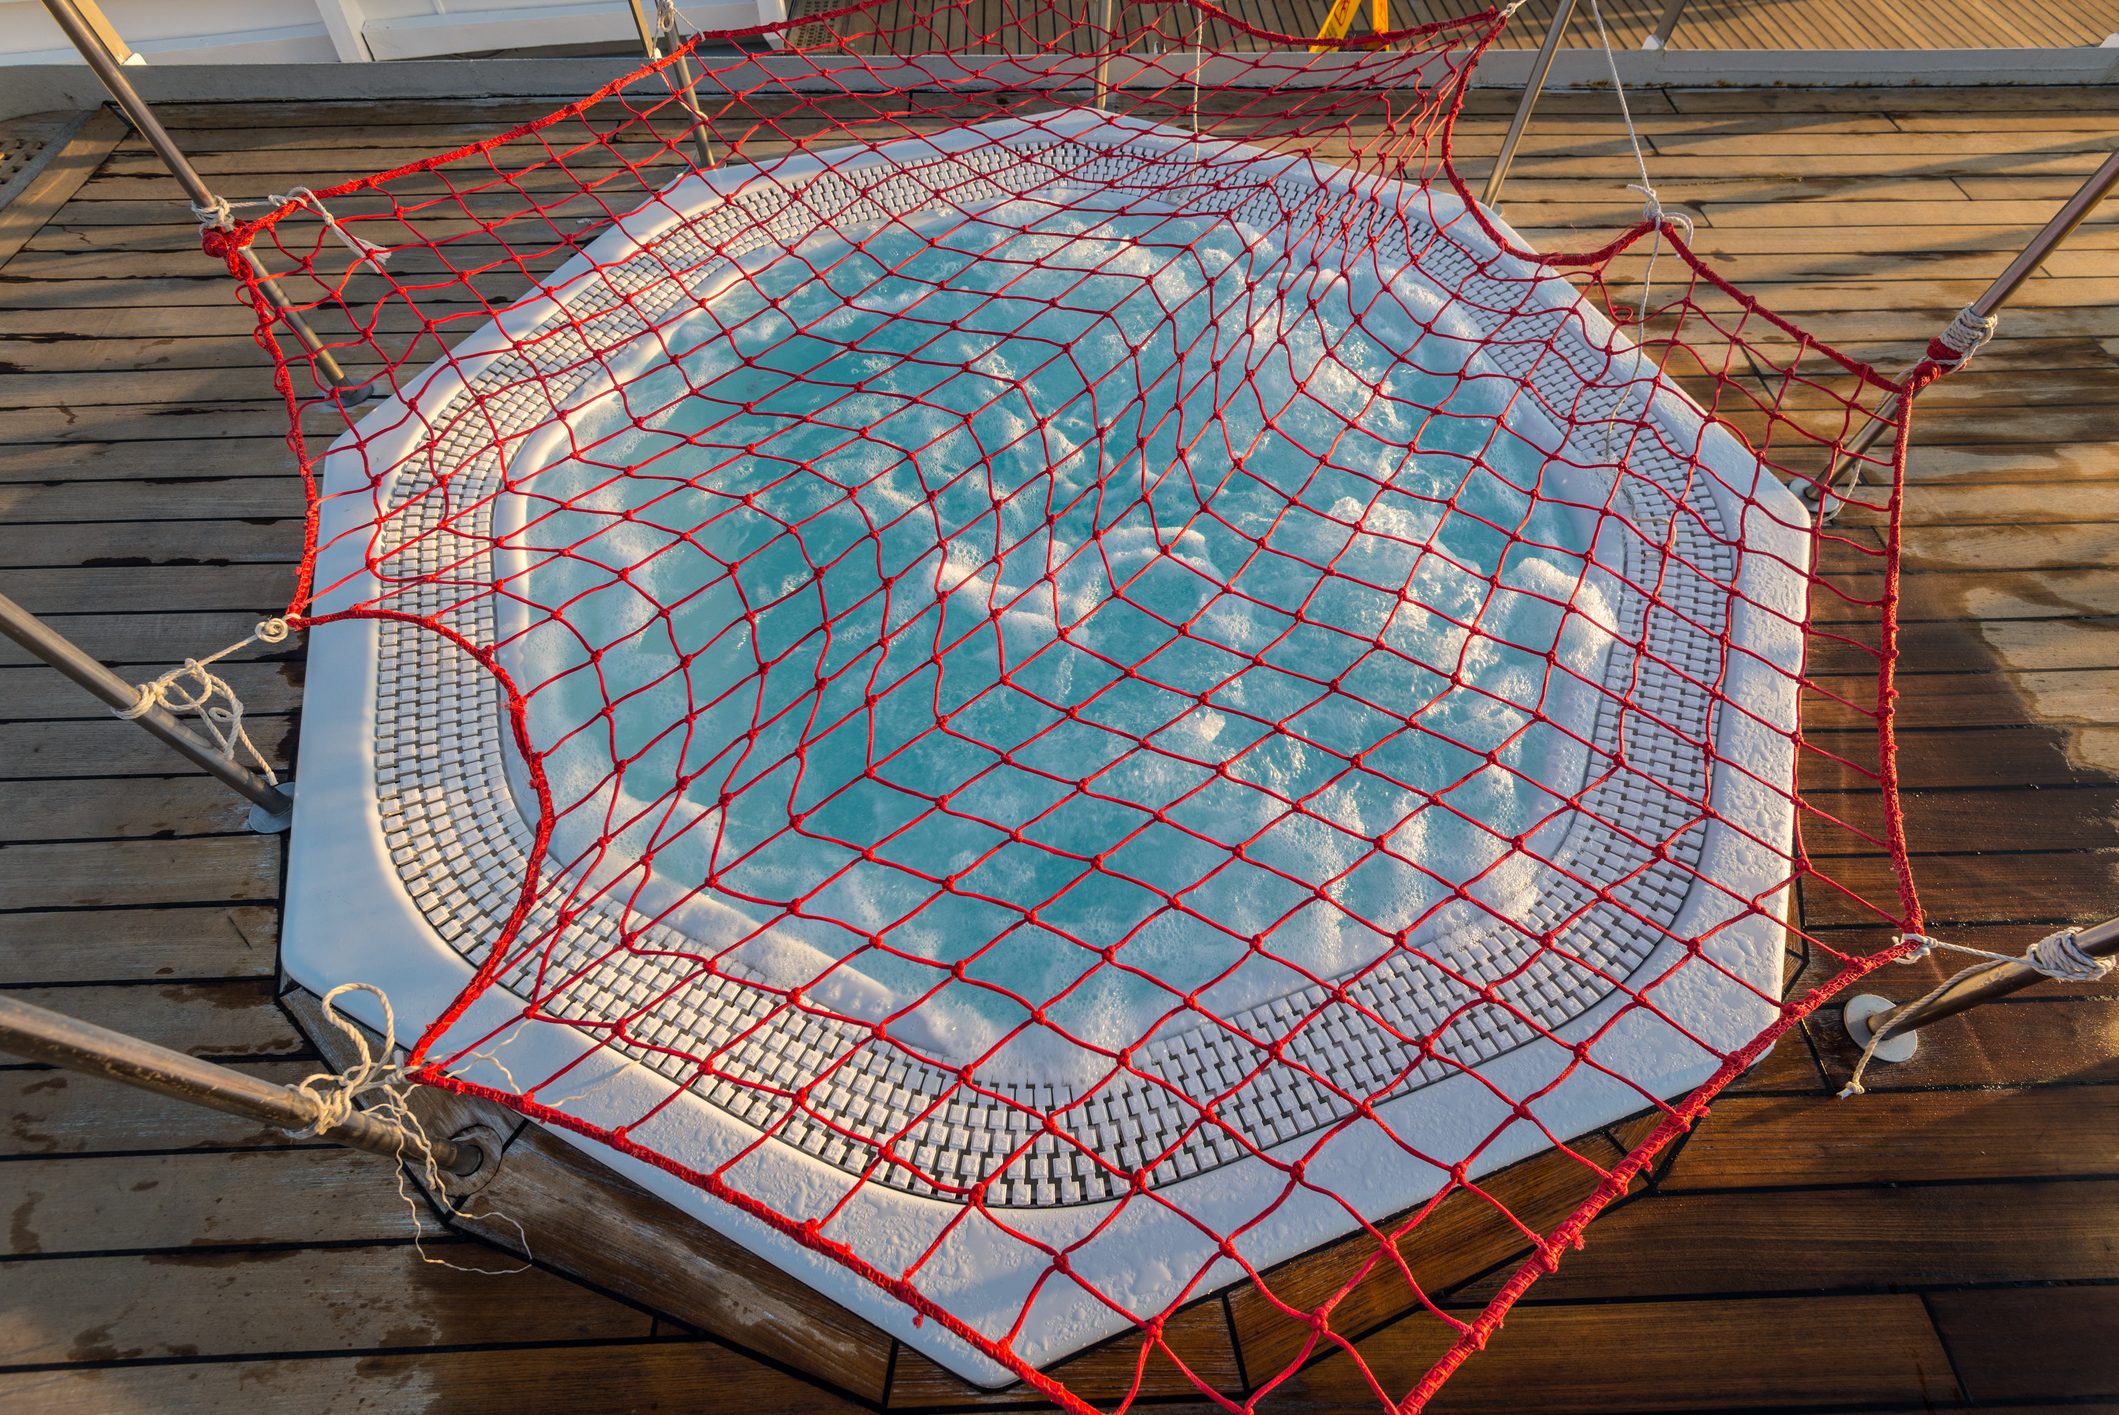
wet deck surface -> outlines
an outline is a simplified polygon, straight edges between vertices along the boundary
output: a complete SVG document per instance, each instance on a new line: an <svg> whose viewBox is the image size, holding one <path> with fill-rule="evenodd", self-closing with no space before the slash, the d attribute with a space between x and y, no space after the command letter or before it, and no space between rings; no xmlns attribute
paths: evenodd
<svg viewBox="0 0 2119 1415"><path fill-rule="evenodd" d="M2048 987L1937 1028L1913 1064L1876 1072L1868 1099L1834 1102L1851 1052L1829 1014L1777 1048L1527 1302L1431 1407L1438 1411L2119 1409L2119 976L2093 987ZM810 1381L547 1271L491 1279L419 1262L387 1171L371 1160L39 1068L0 1065L0 1409L8 1412L826 1410L859 1408ZM2119 210L2093 223L2027 287L1978 363L1923 401L1908 506L1903 739L1911 830L1934 932L2012 952L2051 925L2115 912L2119 881ZM235 640L289 592L302 510L265 364L180 203L144 147L95 119L1 227L0 393L0 586L134 678ZM1884 362L1911 353L1995 272L2119 134L2119 90L1652 92L1636 98L1663 197L1695 213L1703 252L1825 337ZM245 833L238 804L12 650L0 675L0 984L45 1004L283 1081L316 1064L272 995L282 842ZM170 107L178 138L239 195L287 189L322 169L381 168L528 115L510 106ZM1542 242L1631 219L1630 167L1606 96L1555 94L1541 114L1510 188L1509 216ZM283 750L301 700L299 654L248 652L229 671L268 750ZM1406 1389L1433 1353L1435 1327L1385 1317L1362 1346L1385 1385ZM909 1355L885 1368L873 1400L897 1408L962 1407L970 1395ZM1271 1397L1267 1410L1356 1409L1366 1398L1342 1363L1325 1362ZM1459 134L1467 169L1480 172L1506 121L1505 97L1481 93ZM1468 1314L1515 1263L1503 1251L1447 1293ZM1923 964L1883 979L1900 996L1940 974ZM490 1253L446 1237L429 1254L474 1264ZM1273 1342L1229 1312L1235 1341Z"/></svg>

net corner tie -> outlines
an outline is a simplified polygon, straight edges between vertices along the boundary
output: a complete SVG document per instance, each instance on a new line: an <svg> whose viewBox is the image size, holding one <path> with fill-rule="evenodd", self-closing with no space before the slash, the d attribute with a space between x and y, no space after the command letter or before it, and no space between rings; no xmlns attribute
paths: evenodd
<svg viewBox="0 0 2119 1415"><path fill-rule="evenodd" d="M308 1126L284 1128L283 1133L297 1139L318 1137L348 1119L362 1100L371 1102L362 1108L394 1127L401 1138L395 1167L398 1195L411 1214L414 1250L423 1263L484 1276L511 1276L533 1267L526 1232L517 1220L496 1211L483 1212L478 1217L499 1219L515 1228L526 1261L508 1269L465 1266L432 1256L424 1248L425 1226L405 1179L415 1168L429 1197L450 1218L470 1217L449 1191L427 1130L409 1100L414 1083L407 1069L393 1058L397 1045L394 1010L386 991L371 982L348 982L332 988L318 999L321 1016L352 1043L357 1059L339 1072L317 1072L292 1085L315 1105L316 1117ZM366 1030L337 1009L337 999L350 992L366 992L376 999L383 1015L380 1045L371 1046Z"/></svg>
<svg viewBox="0 0 2119 1415"><path fill-rule="evenodd" d="M1954 371L1966 365L1997 334L1998 316L1983 313L1968 304L1956 314L1949 325L1931 341L1929 359L1947 371Z"/></svg>
<svg viewBox="0 0 2119 1415"><path fill-rule="evenodd" d="M281 194L274 194L268 198L275 205L301 205L311 210L334 236L359 260L371 264L379 271L385 270L392 252L387 248L367 240L347 230L308 186L296 186Z"/></svg>

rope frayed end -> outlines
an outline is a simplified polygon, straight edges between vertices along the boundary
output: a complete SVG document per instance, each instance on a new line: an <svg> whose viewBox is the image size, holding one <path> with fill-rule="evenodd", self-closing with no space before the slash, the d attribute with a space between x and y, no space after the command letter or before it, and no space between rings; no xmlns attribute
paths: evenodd
<svg viewBox="0 0 2119 1415"><path fill-rule="evenodd" d="M318 1117L308 1126L284 1132L298 1139L318 1136L344 1121L362 1101L369 1102L364 1108L394 1126L402 1137L396 1170L397 1192L411 1215L415 1251L423 1263L486 1276L506 1276L528 1270L532 1263L497 1269L464 1266L430 1255L422 1246L426 1233L417 1201L406 1185L415 1164L425 1192L451 1217L470 1217L449 1194L447 1182L433 1153L433 1142L410 1101L413 1084L403 1066L394 1059L396 1040L394 1011L386 992L371 983L357 982L336 986L319 998L322 1014L354 1047L357 1059L342 1071L315 1073L293 1086L316 1103ZM337 999L350 992L366 992L376 999L383 1015L381 1045L371 1047L367 1032L337 1009ZM503 1214L490 1212L479 1216L500 1219L515 1228L525 1257L531 1252L522 1224Z"/></svg>

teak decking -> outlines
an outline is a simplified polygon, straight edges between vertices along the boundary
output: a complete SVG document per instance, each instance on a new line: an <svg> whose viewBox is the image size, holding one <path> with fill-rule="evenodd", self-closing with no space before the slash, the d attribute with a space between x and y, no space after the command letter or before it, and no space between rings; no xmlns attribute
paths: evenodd
<svg viewBox="0 0 2119 1415"><path fill-rule="evenodd" d="M2119 29L2119 0L2071 0L2056 6L2020 0L1689 0L1670 44L1680 50L1834 50L2053 47L2094 46ZM1261 48L1259 39L1216 18L1192 19L1159 3L1114 0L1119 32L1159 23L1175 47L1199 42L1216 49ZM1314 36L1333 8L1333 0L1226 0L1219 8L1259 30ZM966 8L944 10L934 29L944 39L1005 32L1015 15L1030 13L1010 0L970 0ZM1622 49L1637 49L1658 23L1665 0L1603 0L1603 14L1612 42ZM1389 25L1401 29L1475 14L1489 7L1486 0L1389 0ZM1542 40L1552 7L1541 2L1528 6L1495 42L1501 48L1535 48ZM924 0L897 0L860 26L890 34L936 8ZM1071 35L1049 11L1025 30L1036 42L1063 46L1093 42L1087 27ZM1564 43L1578 48L1596 43L1588 5L1582 5ZM822 14L841 7L842 0L800 0L789 7L794 14ZM1371 33L1369 4L1363 3L1350 31L1355 36ZM1077 11L1085 20L1103 14L1099 0L1083 0Z"/></svg>
<svg viewBox="0 0 2119 1415"><path fill-rule="evenodd" d="M1936 1027L1914 1064L1874 1072L1870 1097L1834 1102L1851 1052L1829 1011L1775 1049L1523 1305L1435 1402L1435 1411L1890 1410L2119 1406L2119 978L2096 987L2049 987ZM787 1370L542 1270L496 1279L419 1263L387 1169L372 1160L52 1071L0 1064L0 1202L10 1241L0 1272L0 1412L825 1410L859 1408ZM2048 925L2113 912L2119 879L2119 211L2091 224L2028 286L1977 364L1922 399L1908 506L1903 758L1921 881L1936 932L2011 951ZM0 586L134 677L235 640L288 592L301 512L266 368L225 282L146 148L99 115L1 221L0 342ZM1701 250L1822 335L1885 362L1909 354L2000 267L2119 134L2119 90L1649 92L1635 96L1663 197L1696 214ZM318 1066L272 996L281 842L243 833L241 804L12 650L0 662L0 983L48 1005L283 1080ZM241 196L406 160L525 116L520 106L170 106L163 115L204 170ZM1542 241L1631 219L1630 167L1608 95L1549 96L1508 189L1508 214ZM1020 1390L981 1398L903 1351L841 1380L892 1410L1020 1404ZM251 652L229 672L268 748L282 747L300 698L300 655ZM1287 1339L1234 1301L1198 1321L1201 1356L1230 1385ZM1432 1355L1437 1327L1380 1313L1363 1350L1386 1384L1404 1389ZM1352 1410L1367 1399L1343 1362L1324 1361L1270 1397L1267 1410ZM1458 146L1475 175L1497 143L1510 97L1478 93ZM1463 1273L1447 1300L1472 1311L1513 1261ZM1902 997L1939 973L1937 964L1890 970L1880 983ZM445 1236L430 1254L499 1266L480 1245Z"/></svg>

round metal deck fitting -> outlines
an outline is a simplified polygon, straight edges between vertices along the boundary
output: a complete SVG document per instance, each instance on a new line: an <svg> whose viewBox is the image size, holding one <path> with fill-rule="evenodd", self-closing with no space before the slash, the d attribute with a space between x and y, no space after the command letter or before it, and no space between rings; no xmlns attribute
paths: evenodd
<svg viewBox="0 0 2119 1415"><path fill-rule="evenodd" d="M295 784L292 779L282 779L277 783L278 789L289 799L287 810L278 813L270 812L262 805L253 803L250 807L246 821L247 828L256 833L269 835L283 833L291 827Z"/></svg>
<svg viewBox="0 0 2119 1415"><path fill-rule="evenodd" d="M1873 1034L1872 1020L1889 1013L1899 1006L1896 1001L1874 994L1863 993L1853 997L1844 1005L1842 1017L1845 1030L1858 1046L1867 1047ZM1905 1032L1888 1036L1874 1049L1873 1060L1900 1064L1909 1060L1917 1053L1919 1040L1917 1032Z"/></svg>

